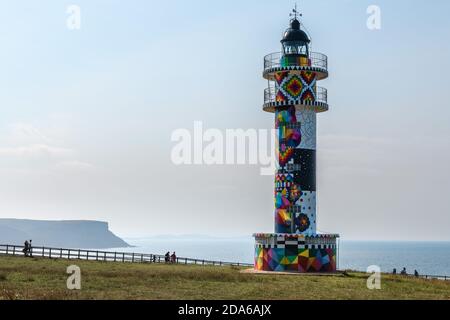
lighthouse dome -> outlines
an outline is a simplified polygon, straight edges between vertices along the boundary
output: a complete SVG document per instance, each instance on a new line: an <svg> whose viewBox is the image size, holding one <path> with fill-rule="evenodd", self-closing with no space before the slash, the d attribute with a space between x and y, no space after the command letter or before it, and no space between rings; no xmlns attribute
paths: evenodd
<svg viewBox="0 0 450 320"><path fill-rule="evenodd" d="M282 40L280 41L283 43L289 41L293 41L306 43L310 43L310 40L308 36L300 27L300 23L297 19L293 19L291 22L291 26L285 32Z"/></svg>
<svg viewBox="0 0 450 320"><path fill-rule="evenodd" d="M296 18L291 21L290 29L289 27L285 32L283 38L281 41L283 49L284 56L298 56L309 57L309 43L311 42L307 34L301 29L301 24Z"/></svg>

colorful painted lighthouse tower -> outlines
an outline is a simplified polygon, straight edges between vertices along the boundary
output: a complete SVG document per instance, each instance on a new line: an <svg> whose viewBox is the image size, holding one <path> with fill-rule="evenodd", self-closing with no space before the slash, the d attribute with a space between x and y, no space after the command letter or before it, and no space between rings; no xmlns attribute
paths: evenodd
<svg viewBox="0 0 450 320"><path fill-rule="evenodd" d="M265 271L322 272L336 272L337 234L318 234L316 227L317 222L316 207L317 190L316 183L316 114L328 111L327 90L317 85L318 81L328 78L327 56L320 53L310 52L310 38L303 30L295 8L293 18L281 41L283 51L267 55L264 59L263 77L268 80L268 86L264 94L264 103L263 110L274 114L277 139L277 170L275 174L275 234L255 234L255 269Z"/></svg>

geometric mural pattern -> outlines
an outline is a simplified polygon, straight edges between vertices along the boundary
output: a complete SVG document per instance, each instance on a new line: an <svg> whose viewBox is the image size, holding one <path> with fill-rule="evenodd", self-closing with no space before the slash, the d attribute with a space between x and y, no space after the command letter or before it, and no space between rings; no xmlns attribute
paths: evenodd
<svg viewBox="0 0 450 320"><path fill-rule="evenodd" d="M291 249L267 249L256 247L255 256L255 269L261 271L275 271L282 272L286 271L305 272L332 272L336 271L336 249Z"/></svg>
<svg viewBox="0 0 450 320"><path fill-rule="evenodd" d="M321 241L321 244L308 244L308 239L301 239L289 238L289 236L278 235L278 240L276 244L262 244L258 239L255 248L255 269L260 271L299 272L332 272L336 271L336 238L332 237ZM282 241L279 241L281 236Z"/></svg>
<svg viewBox="0 0 450 320"><path fill-rule="evenodd" d="M305 102L316 102L316 73L309 71L302 71L299 73L294 73L287 71L275 72L275 89L276 93L275 100L277 102L287 102L293 104L299 104Z"/></svg>
<svg viewBox="0 0 450 320"><path fill-rule="evenodd" d="M315 182L315 163L316 153L314 149L303 148L302 140L309 139L308 146L315 147L316 133L315 129L315 112L306 110L307 114L296 110L294 106L276 108L275 113L275 126L277 133L277 171L275 177L274 199L275 209L275 233L292 233L312 235L316 233ZM290 77L277 72L278 81L285 84L286 90L290 91L292 95L299 95L301 85L297 77ZM299 119L306 120L304 125ZM287 77L291 81L286 81ZM312 118L310 113L314 114Z"/></svg>
<svg viewBox="0 0 450 320"><path fill-rule="evenodd" d="M295 147L296 149L301 143L301 131L300 126L301 124L297 122L296 116L295 107L286 107L277 109L275 115L276 119L275 124L275 130L277 131L278 159L278 163L281 168L292 158Z"/></svg>
<svg viewBox="0 0 450 320"><path fill-rule="evenodd" d="M299 207L299 212L301 213L296 213L295 220L296 218L296 232L302 232L306 234L315 234L316 232L316 191L303 191L301 198L294 204ZM308 218L309 228L305 230L300 230L299 225L300 215L304 215Z"/></svg>
<svg viewBox="0 0 450 320"><path fill-rule="evenodd" d="M297 121L301 123L301 135L302 139L301 141L300 148L305 149L316 150L316 127L317 129L316 123L317 115L314 110L302 110L296 112L296 117Z"/></svg>

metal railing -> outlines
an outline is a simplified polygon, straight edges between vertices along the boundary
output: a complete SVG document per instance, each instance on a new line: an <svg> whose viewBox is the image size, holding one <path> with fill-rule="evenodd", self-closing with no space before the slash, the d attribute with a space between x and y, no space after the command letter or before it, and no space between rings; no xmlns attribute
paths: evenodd
<svg viewBox="0 0 450 320"><path fill-rule="evenodd" d="M420 274L416 276L417 275L411 274L406 274L396 273L396 274L384 272L381 274L386 275L399 277L412 278L416 278L430 280L441 280L450 281L450 276L446 275L432 275ZM358 273L362 273L364 274L368 272L363 270L357 269L345 269L343 270L339 270L340 272L349 273L355 272Z"/></svg>
<svg viewBox="0 0 450 320"><path fill-rule="evenodd" d="M270 86L264 90L264 104L266 104L276 102L276 96L278 92L277 88L273 86ZM315 91L316 99L315 101L318 102L322 103L327 104L327 89L326 89L322 87L316 87Z"/></svg>
<svg viewBox="0 0 450 320"><path fill-rule="evenodd" d="M32 247L31 251L29 256L38 257L60 259L67 259L112 262L145 263L165 263L165 256L156 254L150 254L127 252L97 251L98 250L76 249L58 248L46 247ZM177 257L175 263L180 264L210 265L215 266L242 266L246 267L253 266L253 264L236 262L230 262L199 259L181 257ZM25 246L0 244L0 255L26 256L23 251L24 247Z"/></svg>
<svg viewBox="0 0 450 320"><path fill-rule="evenodd" d="M296 61L291 61L288 59L282 62L283 54L282 52L277 52L266 55L264 58L264 70L279 67L297 66L300 64ZM310 66L326 70L328 69L328 60L327 56L321 53L315 52L310 52L309 55L310 62Z"/></svg>
<svg viewBox="0 0 450 320"><path fill-rule="evenodd" d="M450 280L450 276L430 275L419 275L418 278L429 279L434 280L432 279L439 280L446 280L444 281ZM406 275L411 277L415 277L417 276L411 275Z"/></svg>

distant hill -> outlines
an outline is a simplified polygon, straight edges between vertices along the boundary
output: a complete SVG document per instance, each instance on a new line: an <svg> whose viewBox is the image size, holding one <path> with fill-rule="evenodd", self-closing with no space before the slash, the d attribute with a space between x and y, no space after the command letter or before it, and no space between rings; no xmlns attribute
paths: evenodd
<svg viewBox="0 0 450 320"><path fill-rule="evenodd" d="M101 249L110 248L129 247L130 245L120 238L115 235L109 230L107 222L95 221L47 221L33 220L11 219L0 219L0 244L13 244L22 245L25 240L33 239L33 246L42 246L72 248L84 248Z"/></svg>

